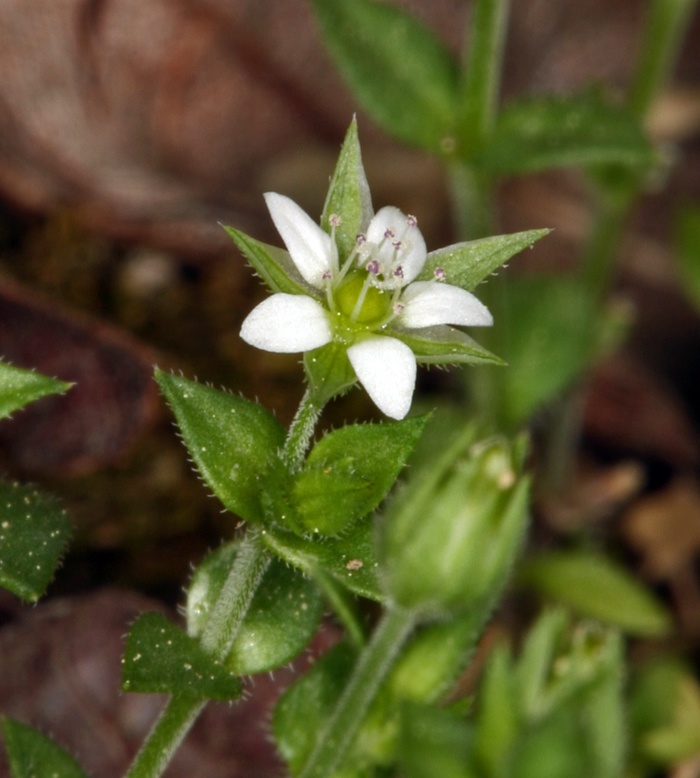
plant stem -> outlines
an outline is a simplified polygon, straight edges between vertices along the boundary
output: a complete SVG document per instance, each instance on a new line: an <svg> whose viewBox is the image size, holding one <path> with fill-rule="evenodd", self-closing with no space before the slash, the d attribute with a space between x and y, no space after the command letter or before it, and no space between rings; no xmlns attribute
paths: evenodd
<svg viewBox="0 0 700 778"><path fill-rule="evenodd" d="M235 562L212 610L202 634L201 641L202 648L211 654L219 661L223 661L228 655L255 593L271 561L271 556L262 543L260 529L252 526L247 531L238 551Z"/></svg>
<svg viewBox="0 0 700 778"><path fill-rule="evenodd" d="M640 60L629 95L628 104L631 111L640 118L644 119L654 100L669 78L674 67L688 25L698 0L655 0L649 12Z"/></svg>
<svg viewBox="0 0 700 778"><path fill-rule="evenodd" d="M342 623L350 639L358 649L362 649L367 643L364 625L355 603L353 595L320 567L316 567L312 572L312 576L322 591L333 611Z"/></svg>
<svg viewBox="0 0 700 778"><path fill-rule="evenodd" d="M298 470L302 464L317 422L323 408L317 403L310 387L306 391L290 427L282 454L282 459L292 471Z"/></svg>
<svg viewBox="0 0 700 778"><path fill-rule="evenodd" d="M500 87L507 22L509 10L509 0L477 0L470 21L471 32L463 76L460 103L461 107L460 124L463 156L468 157L483 144L490 134L496 116Z"/></svg>
<svg viewBox="0 0 700 778"><path fill-rule="evenodd" d="M493 183L489 177L475 170L466 163L455 163L448 168L448 177L451 194L453 217L457 233L458 239L464 241L478 239L492 234L493 216Z"/></svg>
<svg viewBox="0 0 700 778"><path fill-rule="evenodd" d="M417 617L412 612L397 608L391 608L386 611L368 644L361 654L350 678L336 706L299 778L327 778L335 773L345 757L382 682L391 668L399 652L415 625Z"/></svg>
<svg viewBox="0 0 700 778"><path fill-rule="evenodd" d="M188 696L173 696L155 724L127 774L127 778L154 778L161 775L206 704L206 700Z"/></svg>
<svg viewBox="0 0 700 778"><path fill-rule="evenodd" d="M615 257L623 234L628 208L616 208L604 202L599 205L598 211L584 256L585 285L594 296L600 300L604 298L610 286L615 266Z"/></svg>

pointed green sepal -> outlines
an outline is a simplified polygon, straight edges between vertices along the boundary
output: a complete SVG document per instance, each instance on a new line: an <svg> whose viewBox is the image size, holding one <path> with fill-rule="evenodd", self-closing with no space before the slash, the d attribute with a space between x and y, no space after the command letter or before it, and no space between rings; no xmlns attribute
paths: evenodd
<svg viewBox="0 0 700 778"><path fill-rule="evenodd" d="M350 254L356 244L357 235L365 232L373 214L371 196L362 162L356 119L354 117L347 133L330 184L321 219L321 227L331 235L332 227L328 219L332 215L340 216L340 223L335 230L335 240L341 262Z"/></svg>
<svg viewBox="0 0 700 778"><path fill-rule="evenodd" d="M430 416L426 415L394 423L349 425L328 434L313 448L302 471L295 478L292 493L292 499L300 522L307 531L328 535L336 535L376 508L394 484L420 437Z"/></svg>
<svg viewBox="0 0 700 778"><path fill-rule="evenodd" d="M367 517L356 524L349 533L341 538L328 537L317 539L302 538L292 532L279 528L266 529L262 534L263 542L277 555L290 564L313 576L315 568L321 567L353 593L377 601L383 601L383 595L377 575L378 566L376 560L372 517Z"/></svg>
<svg viewBox="0 0 700 778"><path fill-rule="evenodd" d="M32 402L48 395L65 393L73 385L32 371L14 367L0 361L0 419L5 418L15 411Z"/></svg>
<svg viewBox="0 0 700 778"><path fill-rule="evenodd" d="M439 365L462 364L479 364L498 365L502 366L506 364L503 360L482 347L466 334L461 331L448 326L440 325L432 327L415 329L405 329L397 327L390 328L390 334L403 342L411 348L414 353L419 364L434 364Z"/></svg>
<svg viewBox="0 0 700 778"><path fill-rule="evenodd" d="M323 599L314 582L280 560L274 559L265 573L236 636L229 654L224 664L231 672L241 676L272 670L288 663L308 645L316 631L323 613ZM187 595L187 621L189 634L196 637L200 636L236 558L239 544L234 541L221 547L209 555L194 573Z"/></svg>
<svg viewBox="0 0 700 778"><path fill-rule="evenodd" d="M39 493L32 487L0 481L0 585L27 601L34 602L44 593L52 579L70 538L72 527L67 515L55 498Z"/></svg>
<svg viewBox="0 0 700 778"><path fill-rule="evenodd" d="M160 613L147 613L138 617L132 626L128 636L122 675L122 690L132 692L182 694L218 700L233 700L240 696L242 689L240 682L223 664L216 661L202 649L197 639L190 637Z"/></svg>
<svg viewBox="0 0 700 778"><path fill-rule="evenodd" d="M529 247L549 233L551 229L536 229L510 234L490 237L449 246L429 253L424 267L417 280L430 280L434 278L435 270L440 268L445 272L445 282L471 291L512 257Z"/></svg>
<svg viewBox="0 0 700 778"><path fill-rule="evenodd" d="M314 399L318 407L322 407L331 399L349 390L356 383L357 378L347 356L347 345L336 342L332 342L315 350L304 353L303 361L304 367Z"/></svg>
<svg viewBox="0 0 700 778"><path fill-rule="evenodd" d="M185 443L199 472L212 490L227 508L247 521L260 522L265 517L260 497L266 492L266 483L272 489L271 479L276 479L279 468L278 452L284 444L286 433L284 427L267 411L259 405L223 391L219 391L182 377L155 370L155 377L175 415Z"/></svg>
<svg viewBox="0 0 700 778"><path fill-rule="evenodd" d="M321 299L318 291L306 283L294 264L286 250L258 241L232 227L221 225L253 268L273 293L302 294Z"/></svg>
<svg viewBox="0 0 700 778"><path fill-rule="evenodd" d="M3 716L1 726L12 778L87 778L86 774L76 760L50 739L35 729Z"/></svg>

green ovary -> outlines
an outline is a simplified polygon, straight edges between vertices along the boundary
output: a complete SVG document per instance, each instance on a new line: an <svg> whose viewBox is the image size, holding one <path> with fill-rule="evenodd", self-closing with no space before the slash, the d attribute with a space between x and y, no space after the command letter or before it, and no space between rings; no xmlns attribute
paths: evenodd
<svg viewBox="0 0 700 778"><path fill-rule="evenodd" d="M357 324L371 327L372 325L381 323L387 316L391 305L392 293L372 287L371 286L367 291L364 302L356 320ZM354 273L334 294L334 298L339 311L345 316L349 318L352 314L364 284L366 274Z"/></svg>

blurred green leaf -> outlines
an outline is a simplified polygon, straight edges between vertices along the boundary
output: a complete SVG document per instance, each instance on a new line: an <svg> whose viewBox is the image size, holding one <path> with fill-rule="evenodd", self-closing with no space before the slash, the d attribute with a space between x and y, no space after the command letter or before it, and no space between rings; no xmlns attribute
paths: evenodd
<svg viewBox="0 0 700 778"><path fill-rule="evenodd" d="M521 572L522 580L549 598L568 604L580 613L620 627L630 634L649 637L663 637L670 633L672 624L670 616L662 604L625 569L604 556L585 552L549 552L530 557L524 562Z"/></svg>
<svg viewBox="0 0 700 778"><path fill-rule="evenodd" d="M240 682L223 664L216 661L201 648L198 640L187 635L160 613L147 613L138 617L129 631L124 659L122 679L122 690L132 692L182 694L218 700L232 700L240 696L242 689Z"/></svg>
<svg viewBox="0 0 700 778"><path fill-rule="evenodd" d="M408 345L414 353L419 364L435 364L439 365L460 364L481 364L502 366L506 364L502 359L481 346L477 342L461 331L448 326L439 325L425 328L405 329L398 327L391 327L390 334Z"/></svg>
<svg viewBox="0 0 700 778"><path fill-rule="evenodd" d="M509 279L503 290L502 318L495 312L494 348L507 360L508 369L497 373L503 392L501 413L504 425L517 428L541 405L557 396L588 367L596 354L597 336L599 320L596 303L586 292L579 279L565 276L532 276Z"/></svg>
<svg viewBox="0 0 700 778"><path fill-rule="evenodd" d="M316 740L332 712L352 671L356 656L354 648L348 643L343 642L335 646L320 659L280 697L275 707L272 720L272 730L277 747L293 775L297 775L302 769L316 744Z"/></svg>
<svg viewBox="0 0 700 778"><path fill-rule="evenodd" d="M5 418L15 411L36 400L48 395L65 393L73 385L40 374L33 371L13 367L0 361L0 419Z"/></svg>
<svg viewBox="0 0 700 778"><path fill-rule="evenodd" d="M407 778L475 778L479 774L471 768L470 761L472 735L468 726L443 709L406 703L402 708L401 723L401 734L399 751L403 776Z"/></svg>
<svg viewBox="0 0 700 778"><path fill-rule="evenodd" d="M433 33L410 14L395 6L371 0L314 0L313 3L325 42L339 70L350 86L361 104L384 129L404 141L438 153L444 151L445 142L455 145L452 139L457 89L457 68L449 52Z"/></svg>
<svg viewBox="0 0 700 778"><path fill-rule="evenodd" d="M479 166L493 174L504 175L529 173L553 167L598 165L612 163L635 167L652 166L658 159L653 146L647 139L638 120L622 108L608 104L595 95L588 94L581 96L565 96L541 97L512 103L501 110L491 139L474 161Z"/></svg>
<svg viewBox="0 0 700 778"><path fill-rule="evenodd" d="M265 518L260 496L265 492L266 481L277 480L275 468L279 466L278 452L283 446L286 435L284 427L267 411L259 405L223 391L219 391L175 375L156 370L155 376L175 415L185 443L201 475L226 508L248 521L259 522Z"/></svg>
<svg viewBox="0 0 700 778"><path fill-rule="evenodd" d="M40 494L32 487L0 481L0 584L24 600L35 602L45 591L52 579L70 538L72 527L66 513L55 498Z"/></svg>
<svg viewBox="0 0 700 778"><path fill-rule="evenodd" d="M477 715L478 727L475 746L477 755L487 774L493 776L507 775L511 761L511 752L519 727L513 664L509 646L501 643L494 648L488 659L480 689Z"/></svg>
<svg viewBox="0 0 700 778"><path fill-rule="evenodd" d="M335 230L335 241L341 261L349 256L355 246L358 234L365 232L373 213L370 192L362 163L356 120L354 117L347 133L330 184L321 219L321 225L329 234L333 233L328 217L335 215L341 217L341 223Z"/></svg>
<svg viewBox="0 0 700 778"><path fill-rule="evenodd" d="M295 478L291 495L301 523L307 530L326 535L336 535L376 508L394 484L422 433L429 418L427 414L394 423L349 425L328 434L315 445L308 457L303 470Z"/></svg>
<svg viewBox="0 0 700 778"><path fill-rule="evenodd" d="M253 268L273 293L302 294L308 295L318 298L318 292L306 283L294 264L286 250L263 243L252 238L232 227L224 226L224 229Z"/></svg>
<svg viewBox="0 0 700 778"><path fill-rule="evenodd" d="M495 236L452 245L429 253L424 268L416 280L432 280L437 267L444 270L447 283L472 291L483 281L512 257L527 248L531 248L536 242L549 233L551 229L538 229L505 235Z"/></svg>
<svg viewBox="0 0 700 778"><path fill-rule="evenodd" d="M268 528L262 535L263 542L276 554L290 564L313 576L315 568L321 567L352 592L360 596L379 601L384 600L377 574L377 565L374 544L374 529L372 517L368 516L353 527L351 532L340 538L329 537L310 539L300 537L292 532L278 528Z"/></svg>
<svg viewBox="0 0 700 778"><path fill-rule="evenodd" d="M12 778L87 778L86 774L76 760L51 740L32 728L6 717L2 717L2 730Z"/></svg>
<svg viewBox="0 0 700 778"><path fill-rule="evenodd" d="M676 227L676 250L682 282L681 288L700 311L700 205L689 205L678 215Z"/></svg>
<svg viewBox="0 0 700 778"><path fill-rule="evenodd" d="M314 583L297 570L289 567L279 559L274 559L265 573L236 636L229 654L224 663L229 670L239 676L249 675L277 668L288 663L306 647L315 633L323 613L323 598ZM237 555L239 543L233 542L224 545L207 556L203 563L195 570L189 587L187 601L187 621L189 634L196 637L200 636Z"/></svg>

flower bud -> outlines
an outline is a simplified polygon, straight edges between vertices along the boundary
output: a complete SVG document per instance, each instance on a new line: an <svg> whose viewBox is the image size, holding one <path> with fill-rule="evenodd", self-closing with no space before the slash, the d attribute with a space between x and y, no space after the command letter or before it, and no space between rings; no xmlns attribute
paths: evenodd
<svg viewBox="0 0 700 778"><path fill-rule="evenodd" d="M492 600L504 584L521 545L528 521L529 479L520 475L522 445L498 437L474 444L474 429L463 434L441 459L402 493L388 509L380 538L380 552L389 596L399 605L433 615L457 611Z"/></svg>

